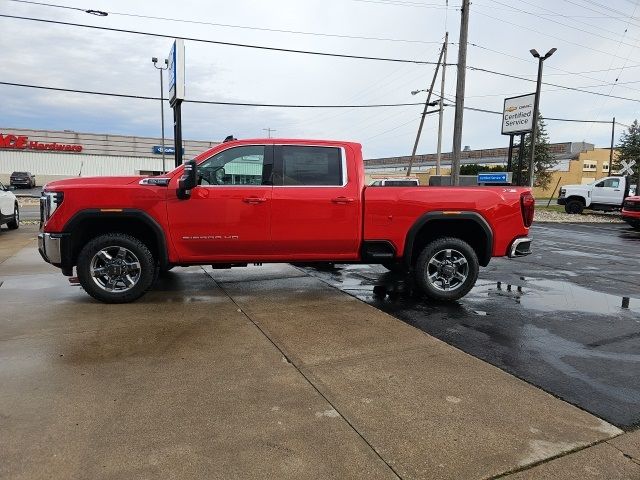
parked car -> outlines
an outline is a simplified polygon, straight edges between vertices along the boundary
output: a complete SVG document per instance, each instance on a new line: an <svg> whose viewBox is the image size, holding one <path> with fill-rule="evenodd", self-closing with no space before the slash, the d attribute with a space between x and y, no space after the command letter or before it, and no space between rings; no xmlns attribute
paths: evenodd
<svg viewBox="0 0 640 480"><path fill-rule="evenodd" d="M27 188L31 189L36 187L36 179L35 175L29 172L13 172L10 176L10 185L17 187Z"/></svg>
<svg viewBox="0 0 640 480"><path fill-rule="evenodd" d="M631 226L636 230L640 230L640 196L633 196L625 199L622 212L622 218Z"/></svg>
<svg viewBox="0 0 640 480"><path fill-rule="evenodd" d="M370 186L419 186L420 184L419 179L415 178L407 177L401 178L389 178L376 180L371 183Z"/></svg>
<svg viewBox="0 0 640 480"><path fill-rule="evenodd" d="M15 187L7 187L0 182L0 225L7 224L9 229L17 229L19 226L19 208L17 199L11 190Z"/></svg>
<svg viewBox="0 0 640 480"><path fill-rule="evenodd" d="M279 139L234 140L216 146L164 175L144 178L139 176L80 178L56 181L46 185L41 200L42 230L38 237L39 249L44 259L61 269L63 274L71 277L75 266L79 283L92 297L107 303L128 303L142 296L152 284L157 273L175 266L206 265L222 268L272 262L311 262L400 264L413 273L418 288L429 298L448 301L462 298L475 284L480 266L487 266L492 257L517 257L530 254L529 228L533 220L534 199L529 188L499 187L402 187L386 188L366 187L360 143Z"/></svg>
<svg viewBox="0 0 640 480"><path fill-rule="evenodd" d="M559 197L557 201L558 205L564 205L566 212L570 214L580 214L585 209L609 211L622 209L624 199L630 195L630 178L622 176L613 176L604 178L585 185L566 185L561 187L559 193Z"/></svg>

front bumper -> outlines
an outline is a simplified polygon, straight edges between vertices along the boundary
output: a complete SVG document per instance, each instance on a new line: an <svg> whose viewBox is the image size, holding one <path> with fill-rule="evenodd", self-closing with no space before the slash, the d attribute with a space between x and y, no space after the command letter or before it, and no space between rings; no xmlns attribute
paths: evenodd
<svg viewBox="0 0 640 480"><path fill-rule="evenodd" d="M565 205L567 201L568 200L564 197L557 199L557 204L560 205Z"/></svg>
<svg viewBox="0 0 640 480"><path fill-rule="evenodd" d="M509 258L521 257L526 256L531 254L531 245L532 239L528 237L521 237L514 240L509 249L508 254Z"/></svg>
<svg viewBox="0 0 640 480"><path fill-rule="evenodd" d="M62 262L62 248L63 234L38 233L38 250L45 261L54 265L60 266Z"/></svg>

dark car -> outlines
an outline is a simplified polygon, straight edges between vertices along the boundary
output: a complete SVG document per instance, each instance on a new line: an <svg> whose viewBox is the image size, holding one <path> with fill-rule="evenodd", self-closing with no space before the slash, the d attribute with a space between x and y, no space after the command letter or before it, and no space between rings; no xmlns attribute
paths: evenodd
<svg viewBox="0 0 640 480"><path fill-rule="evenodd" d="M30 189L36 187L36 180L35 176L29 172L13 172L10 176L10 185L17 187L29 188Z"/></svg>

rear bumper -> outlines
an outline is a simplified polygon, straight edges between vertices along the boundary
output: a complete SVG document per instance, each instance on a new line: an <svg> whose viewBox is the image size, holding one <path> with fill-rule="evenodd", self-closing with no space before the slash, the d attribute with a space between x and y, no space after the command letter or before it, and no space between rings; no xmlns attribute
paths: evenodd
<svg viewBox="0 0 640 480"><path fill-rule="evenodd" d="M509 248L508 253L509 258L513 258L526 256L531 254L531 247L532 239L528 237L521 237L514 240Z"/></svg>

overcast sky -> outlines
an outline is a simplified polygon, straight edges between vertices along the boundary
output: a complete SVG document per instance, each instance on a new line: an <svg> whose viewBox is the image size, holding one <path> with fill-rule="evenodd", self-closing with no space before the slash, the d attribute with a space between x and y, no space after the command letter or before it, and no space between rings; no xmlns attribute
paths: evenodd
<svg viewBox="0 0 640 480"><path fill-rule="evenodd" d="M446 30L450 34L449 62L456 63L460 20L459 0L423 0L287 0L183 1L64 0L50 3L110 12L108 17L96 17L80 11L0 0L0 13L231 42L349 54L435 61ZM473 0L470 12L468 65L535 79L538 64L528 52L532 47L543 53L552 47L559 49L545 64L544 81L638 100L618 100L544 85L540 106L544 116L595 120L616 120L628 124L637 118L640 96L640 12L634 0ZM422 102L425 94L411 96L411 90L428 88L435 66L325 57L224 46L186 41L186 99L293 104L362 104ZM151 56L167 57L172 41L167 39L0 18L0 44L3 48L1 81L159 97L159 75L151 63ZM410 154L422 109L418 106L365 109L290 109L184 104L183 109L183 138L198 140L221 140L230 133L241 139L265 136L264 128L276 129L272 136L353 140L362 143L367 158ZM5 127L69 130L84 132L160 136L160 101L120 99L1 86L2 104L0 124ZM467 72L466 106L501 111L504 97L533 92L536 84L471 70ZM463 144L475 149L507 146L508 138L500 135L501 116L466 110L464 116ZM603 147L610 143L611 125L547 122L551 141L587 141ZM437 115L428 116L418 153L436 151ZM442 149L451 151L453 108L446 108ZM456 84L455 66L446 69L446 95L453 98ZM255 28L389 39L397 41L274 32ZM185 20L249 27L244 29L176 21ZM147 19L123 14L168 17L174 21ZM165 110L167 132L172 130L171 110ZM623 127L617 127L616 139Z"/></svg>

